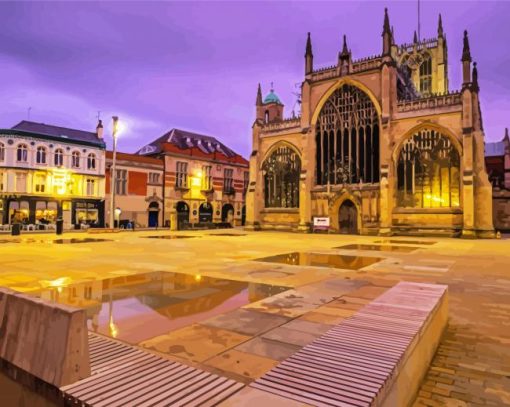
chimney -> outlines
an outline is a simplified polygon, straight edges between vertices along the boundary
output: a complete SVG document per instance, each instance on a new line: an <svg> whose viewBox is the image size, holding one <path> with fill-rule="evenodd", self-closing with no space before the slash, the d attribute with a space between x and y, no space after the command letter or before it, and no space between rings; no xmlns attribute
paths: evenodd
<svg viewBox="0 0 510 407"><path fill-rule="evenodd" d="M101 118L100 120L99 118L98 123L96 128L96 132L97 136L99 139L103 139L103 126Z"/></svg>

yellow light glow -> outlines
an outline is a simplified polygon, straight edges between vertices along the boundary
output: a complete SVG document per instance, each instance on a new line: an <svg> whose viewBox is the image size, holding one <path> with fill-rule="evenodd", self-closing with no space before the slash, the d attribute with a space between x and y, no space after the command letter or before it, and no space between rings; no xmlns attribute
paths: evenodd
<svg viewBox="0 0 510 407"><path fill-rule="evenodd" d="M429 194L425 194L424 197L429 200L431 200L435 202L444 203L444 199L438 196Z"/></svg>
<svg viewBox="0 0 510 407"><path fill-rule="evenodd" d="M114 324L113 317L110 317L109 326L110 335L114 338L116 338L118 334L118 327Z"/></svg>
<svg viewBox="0 0 510 407"><path fill-rule="evenodd" d="M199 274L197 274L194 276L195 280L195 281L200 282L202 278L203 277Z"/></svg>
<svg viewBox="0 0 510 407"><path fill-rule="evenodd" d="M57 279L48 281L50 287L62 287L69 284L71 282L71 278L67 277L62 277Z"/></svg>
<svg viewBox="0 0 510 407"><path fill-rule="evenodd" d="M191 185L194 187L200 187L201 185L201 178L197 177L191 177Z"/></svg>
<svg viewBox="0 0 510 407"><path fill-rule="evenodd" d="M203 175L201 170L200 169L196 169L194 172L194 176L200 178L202 178L202 174Z"/></svg>
<svg viewBox="0 0 510 407"><path fill-rule="evenodd" d="M116 136L122 135L126 133L127 129L126 123L123 121L117 121L116 128Z"/></svg>

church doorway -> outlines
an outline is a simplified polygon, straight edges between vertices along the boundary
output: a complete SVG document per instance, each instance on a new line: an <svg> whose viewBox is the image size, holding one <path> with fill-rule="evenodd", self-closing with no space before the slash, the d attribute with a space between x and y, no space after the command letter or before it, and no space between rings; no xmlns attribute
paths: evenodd
<svg viewBox="0 0 510 407"><path fill-rule="evenodd" d="M189 223L189 207L187 203L182 201L179 201L176 206L177 218L177 230L181 230L185 228L185 224Z"/></svg>
<svg viewBox="0 0 510 407"><path fill-rule="evenodd" d="M339 229L340 233L345 234L358 234L358 213L357 209L355 205L351 200L347 199L341 205L339 209Z"/></svg>
<svg viewBox="0 0 510 407"><path fill-rule="evenodd" d="M213 214L213 209L211 204L207 202L200 204L199 211L199 222L206 222L204 223L212 222Z"/></svg>

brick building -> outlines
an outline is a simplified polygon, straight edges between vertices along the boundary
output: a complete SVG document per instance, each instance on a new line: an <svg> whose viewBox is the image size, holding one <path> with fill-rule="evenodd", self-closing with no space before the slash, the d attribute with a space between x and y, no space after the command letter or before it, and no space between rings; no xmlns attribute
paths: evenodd
<svg viewBox="0 0 510 407"><path fill-rule="evenodd" d="M116 152L116 187L115 206L117 210L115 216L121 227L125 227L128 221L133 221L137 227L160 227L164 225L163 218L163 195L164 163L162 159L125 153ZM106 151L106 220L110 219L111 179L112 151Z"/></svg>
<svg viewBox="0 0 510 407"><path fill-rule="evenodd" d="M497 230L504 231L510 231L510 138L507 127L504 137L501 141L492 143L486 143L485 148L485 158L488 175L493 187L492 195L493 199L492 211L493 209L494 226Z"/></svg>
<svg viewBox="0 0 510 407"><path fill-rule="evenodd" d="M248 161L215 138L178 129L173 129L157 139L141 148L137 154L143 157L149 157L161 159L164 163L164 223L169 224L173 229L187 227L188 224L226 222L236 225L244 225L245 209L244 203L249 174Z"/></svg>

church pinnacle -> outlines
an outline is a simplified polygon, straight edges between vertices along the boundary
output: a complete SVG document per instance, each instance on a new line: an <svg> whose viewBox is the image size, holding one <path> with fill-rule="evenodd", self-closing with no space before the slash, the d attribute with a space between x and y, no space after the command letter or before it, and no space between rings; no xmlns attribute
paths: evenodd
<svg viewBox="0 0 510 407"><path fill-rule="evenodd" d="M311 37L310 32L308 32L307 37L306 47L305 56L305 75L311 74L313 71L313 55L312 50Z"/></svg>
<svg viewBox="0 0 510 407"><path fill-rule="evenodd" d="M262 97L261 86L259 82L258 87L256 101L256 106L261 106L262 104Z"/></svg>
<svg viewBox="0 0 510 407"><path fill-rule="evenodd" d="M462 57L461 61L467 61L471 62L471 58L470 49L469 43L468 34L467 30L464 31L463 46L463 50Z"/></svg>
<svg viewBox="0 0 510 407"><path fill-rule="evenodd" d="M438 27L438 37L443 37L444 32L443 31L442 18L441 14L439 14Z"/></svg>
<svg viewBox="0 0 510 407"><path fill-rule="evenodd" d="M387 8L385 8L384 13L384 19L382 36L383 38L383 51L382 55L385 56L391 56L392 35Z"/></svg>

